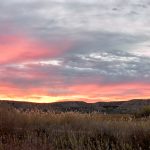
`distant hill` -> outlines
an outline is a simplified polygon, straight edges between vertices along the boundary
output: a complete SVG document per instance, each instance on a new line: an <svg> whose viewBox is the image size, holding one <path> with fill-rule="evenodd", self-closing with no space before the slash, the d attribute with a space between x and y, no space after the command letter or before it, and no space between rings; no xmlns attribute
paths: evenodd
<svg viewBox="0 0 150 150"><path fill-rule="evenodd" d="M134 99L136 100L113 102L102 102L92 103L88 103L81 101L72 101L64 102L46 103L39 104L39 103L24 102L12 101L7 101L1 100L0 103L0 107L8 107L18 109L22 111L26 111L37 110L46 112L51 111L62 112L73 111L86 112L90 113L90 112L109 113L114 113L112 114L121 113L132 113L140 109L145 106L150 105L150 99L142 100L138 99Z"/></svg>

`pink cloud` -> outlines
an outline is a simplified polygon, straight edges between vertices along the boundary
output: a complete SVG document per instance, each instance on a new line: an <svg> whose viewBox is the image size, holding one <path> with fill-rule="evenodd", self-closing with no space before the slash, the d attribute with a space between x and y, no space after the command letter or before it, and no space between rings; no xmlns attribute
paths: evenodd
<svg viewBox="0 0 150 150"><path fill-rule="evenodd" d="M23 34L18 34L20 35L6 35L0 36L0 53L1 51L0 60L0 64L4 64L16 62L23 62L25 61L38 59L51 58L58 57L58 56L63 54L65 51L69 50L70 44L71 46L70 42L66 41L60 41L59 44L55 44L44 42L45 41L35 40L31 39Z"/></svg>

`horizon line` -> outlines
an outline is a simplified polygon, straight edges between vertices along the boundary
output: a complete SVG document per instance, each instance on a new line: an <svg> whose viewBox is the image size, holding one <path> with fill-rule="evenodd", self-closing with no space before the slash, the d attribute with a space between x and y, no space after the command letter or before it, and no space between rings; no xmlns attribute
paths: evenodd
<svg viewBox="0 0 150 150"><path fill-rule="evenodd" d="M6 100L0 99L0 102L17 102L26 103L41 104L47 104L58 103L73 102L83 102L88 104L101 103L109 103L114 102L112 103L123 102L133 101L138 100L136 101L140 100L144 100L142 101L146 100L144 101L149 100L150 100L150 98L142 99L138 99L134 98L136 99L121 100L117 101L114 100L110 101L99 101L93 102L79 101L70 101L72 100L68 101L63 101L49 102L40 102L34 101L36 102L31 101L19 100Z"/></svg>

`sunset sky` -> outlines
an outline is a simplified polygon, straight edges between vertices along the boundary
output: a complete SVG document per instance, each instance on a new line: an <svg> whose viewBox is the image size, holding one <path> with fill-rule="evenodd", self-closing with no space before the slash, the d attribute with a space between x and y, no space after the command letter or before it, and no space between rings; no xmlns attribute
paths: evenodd
<svg viewBox="0 0 150 150"><path fill-rule="evenodd" d="M84 101L88 102L125 100L141 98L150 98L150 0L60 0L0 0L0 99L5 100L19 100L37 102L74 101Z"/></svg>

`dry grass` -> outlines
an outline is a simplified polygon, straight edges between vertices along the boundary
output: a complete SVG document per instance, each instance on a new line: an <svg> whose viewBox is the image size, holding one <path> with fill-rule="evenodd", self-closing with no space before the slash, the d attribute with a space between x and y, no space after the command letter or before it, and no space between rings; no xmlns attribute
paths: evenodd
<svg viewBox="0 0 150 150"><path fill-rule="evenodd" d="M88 114L82 114L77 112L73 112L63 113L58 114L50 112L51 113L44 113L36 111L30 112L22 112L15 110L4 108L0 108L0 150L150 150L150 122L149 118L143 119L135 119L131 116L127 115L101 115L96 113Z"/></svg>

